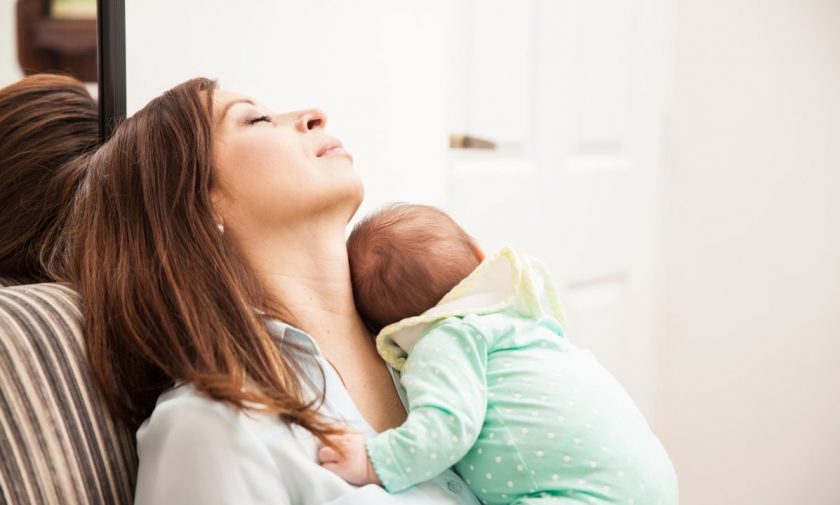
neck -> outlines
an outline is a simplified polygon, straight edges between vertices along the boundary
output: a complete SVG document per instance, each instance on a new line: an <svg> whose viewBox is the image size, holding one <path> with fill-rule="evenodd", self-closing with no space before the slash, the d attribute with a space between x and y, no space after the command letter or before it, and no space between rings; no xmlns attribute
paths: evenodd
<svg viewBox="0 0 840 505"><path fill-rule="evenodd" d="M294 324L311 335L316 340L328 359L339 349L346 348L348 343L371 338L355 307L353 295L343 226L314 225L306 222L305 225L281 230L269 237L260 237L259 241L238 245L247 253L246 257L267 295L279 302L294 318Z"/></svg>

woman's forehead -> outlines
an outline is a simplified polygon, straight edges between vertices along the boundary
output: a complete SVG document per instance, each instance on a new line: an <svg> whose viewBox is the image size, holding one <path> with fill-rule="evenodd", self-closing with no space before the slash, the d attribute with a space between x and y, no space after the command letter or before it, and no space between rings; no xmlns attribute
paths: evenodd
<svg viewBox="0 0 840 505"><path fill-rule="evenodd" d="M262 108L260 103L255 101L246 95L223 89L218 89L213 92L213 101L212 105L214 122L219 123L225 122L225 119L230 117L229 111L239 104L247 104L258 108Z"/></svg>
<svg viewBox="0 0 840 505"><path fill-rule="evenodd" d="M224 89L217 89L213 91L213 102L214 108L218 108L223 107L229 103L239 100L251 100L251 98L245 95L232 91Z"/></svg>

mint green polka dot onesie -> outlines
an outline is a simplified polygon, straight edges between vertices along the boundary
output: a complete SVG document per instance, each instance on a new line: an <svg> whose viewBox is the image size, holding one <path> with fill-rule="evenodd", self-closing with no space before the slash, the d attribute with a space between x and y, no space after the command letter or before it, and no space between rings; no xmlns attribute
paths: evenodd
<svg viewBox="0 0 840 505"><path fill-rule="evenodd" d="M401 372L401 382L406 390L409 412L406 423L367 440L367 451L376 472L387 491L396 492L433 477L453 465L482 502L490 504L517 503L672 505L678 504L676 475L666 452L625 390L597 361L592 354L571 344L564 334L562 310L553 285L540 262L506 248L486 260L431 310L387 327L377 336L378 350L385 360Z"/></svg>

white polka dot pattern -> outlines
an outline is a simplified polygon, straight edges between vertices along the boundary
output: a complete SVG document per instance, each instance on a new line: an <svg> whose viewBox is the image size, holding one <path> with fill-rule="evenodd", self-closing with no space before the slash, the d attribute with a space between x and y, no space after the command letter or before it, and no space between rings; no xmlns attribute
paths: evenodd
<svg viewBox="0 0 840 505"><path fill-rule="evenodd" d="M589 353L570 344L554 320L533 321L509 312L446 319L423 335L409 353L402 376L411 412L405 425L368 441L368 450L376 470L389 492L399 490L445 470L452 463L481 501L488 504L569 502L598 504L617 503L677 505L676 478L668 456L623 388ZM395 464L376 464L391 458Z"/></svg>

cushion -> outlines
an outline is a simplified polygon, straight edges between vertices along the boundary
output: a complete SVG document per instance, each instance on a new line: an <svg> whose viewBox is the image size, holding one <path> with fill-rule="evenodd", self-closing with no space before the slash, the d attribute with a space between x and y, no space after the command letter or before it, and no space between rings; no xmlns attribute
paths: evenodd
<svg viewBox="0 0 840 505"><path fill-rule="evenodd" d="M86 358L81 331L78 295L65 284L44 283L0 288L0 503L19 504L131 504L137 467L133 431L110 416L96 393Z"/></svg>
<svg viewBox="0 0 840 505"><path fill-rule="evenodd" d="M31 284L37 282L23 277L13 276L0 276L0 288L5 287L19 285Z"/></svg>

